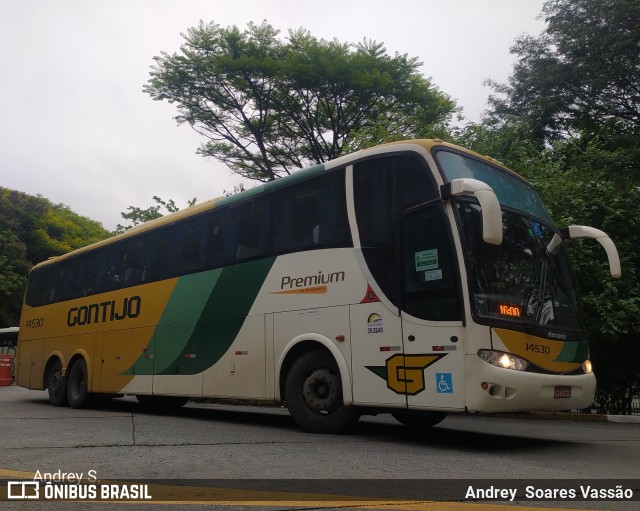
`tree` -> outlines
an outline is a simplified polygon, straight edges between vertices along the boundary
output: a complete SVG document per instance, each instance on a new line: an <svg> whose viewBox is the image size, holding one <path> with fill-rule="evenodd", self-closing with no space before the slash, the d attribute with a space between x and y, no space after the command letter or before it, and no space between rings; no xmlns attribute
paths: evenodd
<svg viewBox="0 0 640 511"><path fill-rule="evenodd" d="M303 29L289 32L285 40L278 38L280 32L265 22L259 25L250 23L246 30L201 22L198 26L188 29L179 53L156 55L150 78L143 90L155 100L166 100L178 106L177 124L187 124L207 139L198 150L201 155L218 159L244 178L271 181L298 168L338 157L354 135L360 133L360 139L351 143L350 147L380 142L370 133L363 136L362 131L372 123L401 127L395 132L425 131L425 126L444 126L456 108L455 103L418 72L420 62L405 55L390 56L382 44L371 41L354 44L318 39Z"/></svg>
<svg viewBox="0 0 640 511"><path fill-rule="evenodd" d="M109 234L99 223L73 213L68 207L62 204L53 204L48 200L39 196L34 196L0 187L0 327L16 326L19 321L21 308L29 271L33 265L47 259L107 238Z"/></svg>
<svg viewBox="0 0 640 511"><path fill-rule="evenodd" d="M22 298L26 285L27 275L30 268L26 258L26 247L11 230L1 230L0 235L0 326L14 326L18 324Z"/></svg>
<svg viewBox="0 0 640 511"><path fill-rule="evenodd" d="M640 393L640 345L637 341L637 333L640 329L640 261L637 256L640 251L640 188L636 174L638 160L636 151L624 145L613 148L606 132L586 140L581 137L557 141L543 148L532 142L530 127L524 122L512 119L498 126L487 120L481 124L468 126L458 134L458 141L481 153L493 156L518 172L536 187L558 226L591 225L607 232L617 245L622 265L622 279L611 279L605 254L600 245L592 240L575 240L567 243L582 297L587 334L591 341L591 356L598 382L596 402L598 411L622 414L631 414L632 398Z"/></svg>
<svg viewBox="0 0 640 511"><path fill-rule="evenodd" d="M640 3L627 0L550 0L544 5L543 14L548 26L539 37L526 36L517 40L512 50L519 59L507 84L490 83L498 94L490 99L491 110L480 126L468 126L461 134L482 149L497 149L493 155L512 165L535 184L559 225L582 224L601 228L611 236L620 251L623 276L614 282L608 275L602 252L594 242L576 241L569 244L583 298L592 357L598 382L597 403L601 410L612 413L630 413L632 396L640 392L640 345L634 340L640 327L640 270L637 255L640 251L640 219L637 206L640 194Z"/></svg>
<svg viewBox="0 0 640 511"><path fill-rule="evenodd" d="M580 141L563 142L550 154L545 164L540 166L532 178L552 211L557 222L562 226L574 224L593 225L607 232L615 242L620 255L623 275L618 281L610 278L603 249L592 241L573 241L569 245L583 299L587 329L592 340L591 351L598 383L597 403L603 411L614 413L631 413L632 398L640 392L640 346L637 341L637 333L640 329L640 263L637 256L640 245L640 188L632 174L620 171L634 162L627 148L610 149L596 138L585 145Z"/></svg>
<svg viewBox="0 0 640 511"><path fill-rule="evenodd" d="M125 225L118 224L113 234L120 234L142 223L159 218L163 216L161 209L163 208L169 213L177 212L180 208L176 205L173 199L166 201L157 196L152 196L156 204L144 209L134 206L129 206L127 209L128 212L121 212L121 217L132 224L124 226ZM194 206L198 199L194 198L188 201L188 207Z"/></svg>
<svg viewBox="0 0 640 511"><path fill-rule="evenodd" d="M549 25L540 37L525 36L517 40L512 51L519 59L507 84L490 83L499 95L489 98L494 114L501 119L527 119L532 128L532 135L541 143L578 135L585 136L594 135L604 128L620 136L637 137L640 133L640 2L628 0L550 0L544 6L542 14Z"/></svg>

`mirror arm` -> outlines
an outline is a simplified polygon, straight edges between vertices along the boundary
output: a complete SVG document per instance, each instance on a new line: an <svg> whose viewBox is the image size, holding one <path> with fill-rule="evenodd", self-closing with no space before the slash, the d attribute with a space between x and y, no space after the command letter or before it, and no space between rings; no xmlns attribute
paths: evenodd
<svg viewBox="0 0 640 511"><path fill-rule="evenodd" d="M441 198L445 200L462 195L471 195L475 196L481 206L482 222L482 233L483 241L490 244L497 245L502 245L502 213L499 202L492 188L487 184L479 180L468 178L453 179L452 181L441 186Z"/></svg>
<svg viewBox="0 0 640 511"><path fill-rule="evenodd" d="M618 252L614 243L605 232L595 228L594 227L573 225L561 230L562 237L566 239L587 238L594 239L600 243L605 250L608 258L611 276L614 278L621 278L621 266Z"/></svg>

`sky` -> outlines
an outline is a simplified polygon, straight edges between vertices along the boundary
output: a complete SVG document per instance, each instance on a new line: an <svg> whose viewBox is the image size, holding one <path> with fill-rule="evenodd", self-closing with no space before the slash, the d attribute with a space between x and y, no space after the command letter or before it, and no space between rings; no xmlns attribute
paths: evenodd
<svg viewBox="0 0 640 511"><path fill-rule="evenodd" d="M321 2L295 0L1 0L0 13L0 186L46 197L54 203L64 203L77 213L100 222L112 231L129 205L149 207L154 195L175 200L179 207L186 207L188 199L209 200L232 188L241 181L223 164L196 154L197 147L205 140L188 126L176 126L176 106L153 100L142 91L155 55L177 52L183 41L181 35L201 20L244 29L248 22L266 21L286 35L288 29L306 28L316 37L356 43L366 38L384 43L389 53L405 53L423 62L420 72L456 101L468 121L479 121L491 90L482 83L487 79L505 83L516 60L509 52L516 38L525 34L538 35L545 27L539 16L544 0L325 0Z"/></svg>

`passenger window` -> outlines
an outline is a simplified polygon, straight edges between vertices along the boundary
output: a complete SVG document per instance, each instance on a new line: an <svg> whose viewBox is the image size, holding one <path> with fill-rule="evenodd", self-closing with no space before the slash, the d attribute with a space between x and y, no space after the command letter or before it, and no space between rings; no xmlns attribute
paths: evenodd
<svg viewBox="0 0 640 511"><path fill-rule="evenodd" d="M426 164L417 158L406 156L393 156L368 160L355 165L354 176L356 214L362 247L382 246L394 243L395 223L399 214L412 206L424 203L438 197L437 187Z"/></svg>
<svg viewBox="0 0 640 511"><path fill-rule="evenodd" d="M200 216L189 220L181 226L178 261L178 274L180 275L192 273L205 270L206 265L205 260L208 248L207 231L208 224L206 217Z"/></svg>
<svg viewBox="0 0 640 511"><path fill-rule="evenodd" d="M123 258L123 253L122 249L123 243L116 243L116 244L99 249L93 255L96 261L94 267L97 274L95 278L97 287L102 292L111 291L120 287L121 283Z"/></svg>
<svg viewBox="0 0 640 511"><path fill-rule="evenodd" d="M344 170L339 170L311 179L307 182L275 192L275 201L276 207L274 228L275 232L274 249L276 253L284 253L325 248L351 246L351 237L348 223L344 182Z"/></svg>
<svg viewBox="0 0 640 511"><path fill-rule="evenodd" d="M226 259L237 262L267 256L269 235L271 206L271 196L267 195L230 206L228 210L228 223L223 232L223 242L226 248ZM233 254L228 251L234 249Z"/></svg>
<svg viewBox="0 0 640 511"><path fill-rule="evenodd" d="M142 237L138 236L127 241L125 247L123 258L123 273L122 286L127 287L137 285L144 282L147 277L147 269L145 265L145 249Z"/></svg>
<svg viewBox="0 0 640 511"><path fill-rule="evenodd" d="M441 205L437 202L406 214L400 222L401 251L403 260L403 272L402 281L403 287L402 310L420 319L439 321L460 319L461 313L459 290L457 283L455 258Z"/></svg>
<svg viewBox="0 0 640 511"><path fill-rule="evenodd" d="M425 162L415 157L403 155L394 155L367 160L354 165L354 197L357 223L363 255L373 276L385 295L398 307L398 284L395 245L396 223L400 214L408 208L431 200L439 196L435 182Z"/></svg>

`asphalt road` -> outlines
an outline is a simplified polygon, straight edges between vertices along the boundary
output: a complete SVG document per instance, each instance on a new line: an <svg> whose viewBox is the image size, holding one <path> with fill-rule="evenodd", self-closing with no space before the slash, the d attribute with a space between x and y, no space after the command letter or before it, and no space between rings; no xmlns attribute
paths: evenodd
<svg viewBox="0 0 640 511"><path fill-rule="evenodd" d="M119 484L147 484L155 499L151 503L115 505L122 509L178 509L197 504L197 509L229 507L235 509L344 509L495 510L510 504L508 499L479 504L464 496L469 486L482 489L518 487L517 510L536 507L578 509L640 510L640 502L603 500L536 502L521 498L525 487L575 489L593 485L594 480L613 490L620 483L624 488L640 486L640 424L462 416L451 416L424 434L413 434L389 416L365 417L349 435L310 435L299 430L284 409L228 406L192 403L171 414L144 412L132 398L116 399L104 409L75 410L50 406L45 393L13 387L0 387L0 477L9 480L32 480L35 474L82 474L84 482L92 482L89 476ZM0 509L69 509L69 502L0 502ZM448 498L454 502L428 503L424 488L453 493ZM71 509L113 509L115 504L74 502ZM399 493L413 502L397 503ZM355 501L343 500L343 495L358 496ZM316 497L317 493L336 495L341 497Z"/></svg>

